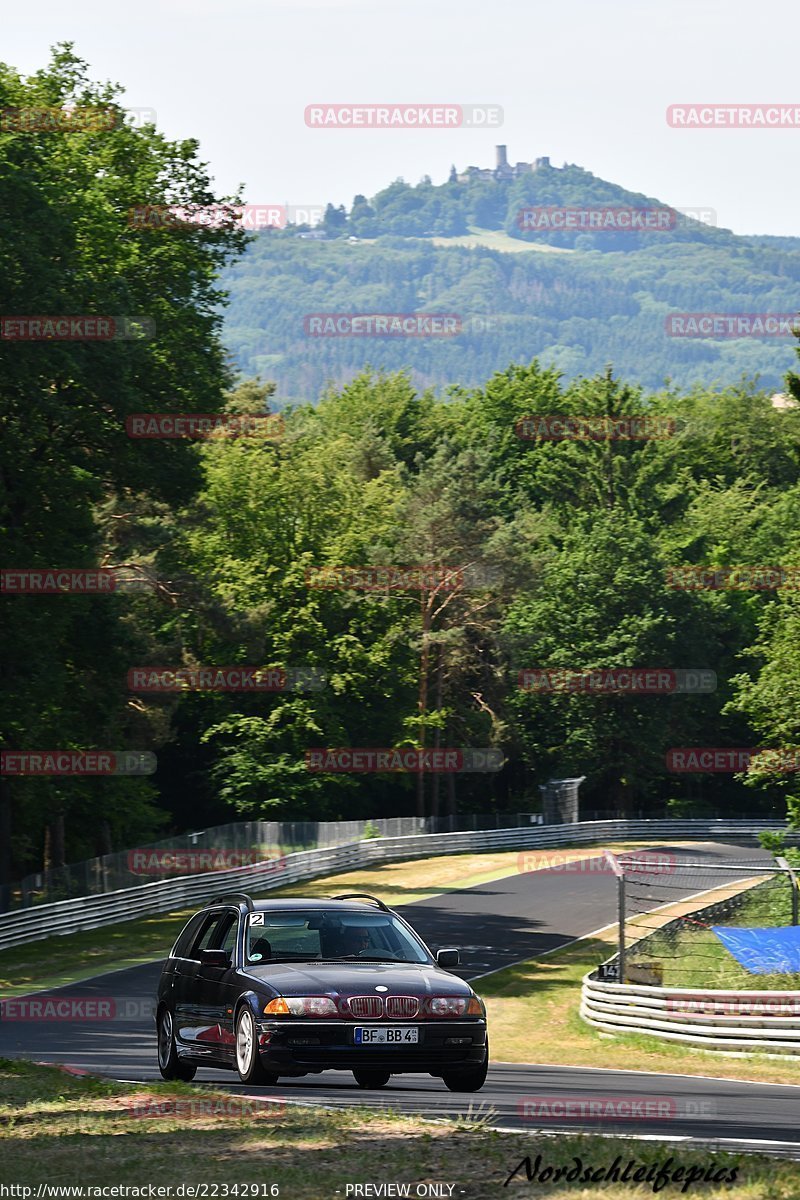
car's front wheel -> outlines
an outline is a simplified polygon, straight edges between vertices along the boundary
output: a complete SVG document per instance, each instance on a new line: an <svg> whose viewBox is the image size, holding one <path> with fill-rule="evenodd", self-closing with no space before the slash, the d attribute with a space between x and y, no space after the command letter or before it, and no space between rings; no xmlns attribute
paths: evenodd
<svg viewBox="0 0 800 1200"><path fill-rule="evenodd" d="M442 1073L442 1079L448 1089L455 1092L475 1092L480 1090L483 1086L487 1077L489 1060L487 1043L483 1060L479 1065L465 1069L456 1069Z"/></svg>
<svg viewBox="0 0 800 1200"><path fill-rule="evenodd" d="M174 1080L189 1081L193 1079L196 1073L197 1067L182 1060L178 1056L174 1032L174 1024L172 1014L168 1008L163 1008L159 1015L158 1022L158 1060L160 1072L163 1078L170 1081Z"/></svg>
<svg viewBox="0 0 800 1200"><path fill-rule="evenodd" d="M236 1067L241 1082L253 1085L274 1085L278 1079L278 1075L265 1070L259 1056L255 1021L249 1008L244 1004L237 1015L235 1040L236 1052Z"/></svg>
<svg viewBox="0 0 800 1200"><path fill-rule="evenodd" d="M354 1078L359 1087L364 1088L379 1088L385 1086L388 1082L390 1078L390 1072L366 1069L358 1069L353 1071Z"/></svg>

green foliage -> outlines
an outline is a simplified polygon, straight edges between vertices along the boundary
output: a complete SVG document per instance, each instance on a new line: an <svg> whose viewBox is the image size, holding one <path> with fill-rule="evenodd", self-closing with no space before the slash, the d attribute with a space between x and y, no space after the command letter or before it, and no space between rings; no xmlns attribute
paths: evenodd
<svg viewBox="0 0 800 1200"><path fill-rule="evenodd" d="M84 64L65 46L55 52L51 66L24 80L9 67L0 66L0 109L78 108L116 116L115 128L4 132L0 138L0 274L4 280L4 314L145 316L156 323L154 337L94 342L0 340L0 397L5 435L0 457L0 505L5 567L92 568L139 560L143 546L133 527L140 514L157 523L156 507L184 503L199 483L199 456L185 442L133 442L125 433L125 417L140 411L216 411L227 376L218 330L221 321L214 279L230 253L243 244L241 232L199 229L180 235L130 229L127 211L134 205L178 200L203 204L214 200L193 142L170 143L150 126L136 130L124 122L118 89L89 82ZM151 749L154 736L126 700L126 671L144 647L147 599L127 596L17 596L4 599L6 687L0 717L6 747ZM123 844L159 828L153 783L139 778L4 779L0 816L0 878L9 870L9 846L20 862L40 860L42 826L66 816L69 850L91 853L101 848L102 831Z"/></svg>
<svg viewBox="0 0 800 1200"><path fill-rule="evenodd" d="M500 253L436 247L421 237L454 235L479 220L499 230L520 204L620 200L614 190L575 167L514 182L393 184L371 202L358 196L349 215L330 205L325 220L331 243L298 242L290 232L261 234L241 261L225 269L245 240L235 227L131 230L126 213L134 204L214 203L195 145L121 123L111 131L2 133L0 256L10 314L142 314L156 321L157 337L93 344L0 340L0 397L7 434L0 465L5 567L127 567L147 590L110 596L18 596L5 599L8 691L1 715L8 748L156 748L160 767L154 779L5 779L0 814L0 878L40 867L46 826L55 861L141 840L167 824L181 828L241 817L365 820L380 814L518 810L548 776L584 774L584 808L605 813L783 816L800 828L796 776L671 775L664 756L672 746L797 746L800 741L800 612L796 590L683 592L666 586L665 571L680 564L800 566L800 410L773 408L769 393L748 382L712 387L709 380L762 368L766 381L781 379L783 350L754 343L667 344L662 333L666 310L740 305L756 292L767 308L786 309L800 270L800 251L714 231L684 231L670 246L645 238L628 252ZM324 774L307 770L305 752L318 747L500 747L509 761L499 775ZM402 338L365 349L356 339L304 339L302 315L316 311L421 311L491 316L497 327L439 343L420 338L411 362ZM522 668L587 670L634 666L708 668L718 675L716 693L662 696L542 694L518 686ZM325 685L274 692L185 692L159 697L128 695L127 671L146 664L314 669ZM83 64L62 47L48 69L24 81L7 67L0 70L0 106L119 107L116 89L90 84ZM241 437L223 431L200 443L127 438L124 418L138 411L264 413L280 405L285 429ZM555 440L517 433L523 417L560 415L616 419L669 418L674 431L660 440ZM452 573L448 586L375 590L310 585L315 567L432 567ZM235 293L228 338L252 377L233 380L220 339L220 277ZM563 378L553 364L555 346L569 350L573 369ZM373 246L346 243L355 230L383 239ZM800 378L791 375L788 392L800 401ZM319 403L289 403L286 390ZM662 383L671 372L693 387Z"/></svg>

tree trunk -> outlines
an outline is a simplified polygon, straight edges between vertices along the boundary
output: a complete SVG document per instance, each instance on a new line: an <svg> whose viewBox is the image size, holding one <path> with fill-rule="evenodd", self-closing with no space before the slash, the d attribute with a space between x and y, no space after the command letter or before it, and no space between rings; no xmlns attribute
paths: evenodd
<svg viewBox="0 0 800 1200"><path fill-rule="evenodd" d="M418 701L418 710L420 718L420 723L418 731L418 743L421 748L425 749L426 735L424 720L427 713L428 695L428 679L430 652L429 637L431 619L431 599L423 589L421 597L422 637L420 660L420 671ZM424 770L420 769L417 776L417 817L425 818L425 775Z"/></svg>
<svg viewBox="0 0 800 1200"><path fill-rule="evenodd" d="M65 841L64 818L63 811L58 811L54 817L52 831L52 856L54 868L59 869L65 867Z"/></svg>
<svg viewBox="0 0 800 1200"><path fill-rule="evenodd" d="M99 855L107 855L113 852L110 826L107 820L103 820L100 824L99 831Z"/></svg>
<svg viewBox="0 0 800 1200"><path fill-rule="evenodd" d="M11 908L11 880L12 866L11 849L12 813L10 789L6 780L2 779L0 783L0 912Z"/></svg>
<svg viewBox="0 0 800 1200"><path fill-rule="evenodd" d="M441 711L443 699L443 666L444 652L443 647L439 645L436 678L436 709ZM436 770L432 776L431 807L431 815L436 821L439 815L440 801L440 773ZM441 748L441 728L437 727L434 732L434 745L436 750Z"/></svg>
<svg viewBox="0 0 800 1200"><path fill-rule="evenodd" d="M447 773L447 813L449 818L454 818L456 814L456 780L455 773L451 771ZM449 733L447 726L445 730L447 745L450 746Z"/></svg>

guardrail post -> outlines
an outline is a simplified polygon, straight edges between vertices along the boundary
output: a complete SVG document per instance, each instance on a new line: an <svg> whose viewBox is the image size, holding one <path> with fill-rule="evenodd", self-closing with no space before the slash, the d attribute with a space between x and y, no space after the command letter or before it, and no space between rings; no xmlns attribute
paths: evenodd
<svg viewBox="0 0 800 1200"><path fill-rule="evenodd" d="M625 923L626 917L625 876L617 858L613 853L606 851L605 855L611 866L617 879L618 911L618 964L619 982L624 985L626 968Z"/></svg>
<svg viewBox="0 0 800 1200"><path fill-rule="evenodd" d="M786 871L789 877L791 892L792 920L792 925L797 926L799 922L800 896L800 884L793 868L784 857L776 857L776 861L779 866Z"/></svg>

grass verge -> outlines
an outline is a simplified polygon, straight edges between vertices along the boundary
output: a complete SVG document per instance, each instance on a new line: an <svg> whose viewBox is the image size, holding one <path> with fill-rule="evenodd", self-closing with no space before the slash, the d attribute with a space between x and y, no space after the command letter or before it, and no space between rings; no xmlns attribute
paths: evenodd
<svg viewBox="0 0 800 1200"><path fill-rule="evenodd" d="M205 1196L253 1196L242 1184L260 1184L259 1196L269 1196L271 1184L285 1200L323 1200L346 1196L348 1184L410 1184L410 1195L424 1195L418 1185L451 1185L427 1194L489 1200L503 1194L531 1196L546 1186L549 1195L585 1200L599 1193L611 1200L653 1196L653 1183L528 1182L523 1167L504 1190L503 1185L528 1156L541 1173L548 1167L570 1169L607 1171L619 1155L619 1171L631 1161L655 1174L656 1164L683 1171L683 1180L690 1169L724 1178L737 1171L733 1185L695 1184L682 1193L682 1180L667 1184L659 1194L668 1197L684 1194L717 1200L797 1200L800 1171L796 1162L592 1136L545 1136L495 1132L481 1118L431 1122L364 1108L338 1110L285 1106L276 1095L270 1107L240 1115L236 1105L243 1097L174 1084L133 1088L90 1078L73 1078L56 1069L0 1059L0 1177L5 1183L37 1189L37 1185L90 1187L116 1185L166 1187L206 1184ZM158 1116L136 1117L136 1111L160 1112Z"/></svg>
<svg viewBox="0 0 800 1200"><path fill-rule="evenodd" d="M548 955L491 974L475 983L476 989L486 1002L491 1038L491 1056L494 1061L597 1067L695 1075L717 1075L748 1081L800 1084L800 1069L796 1060L784 1062L752 1054L745 1059L733 1058L679 1044L669 1044L645 1035L612 1034L600 1031L581 1020L578 1012L582 977L609 956L616 931L612 928L607 933L577 942Z"/></svg>

